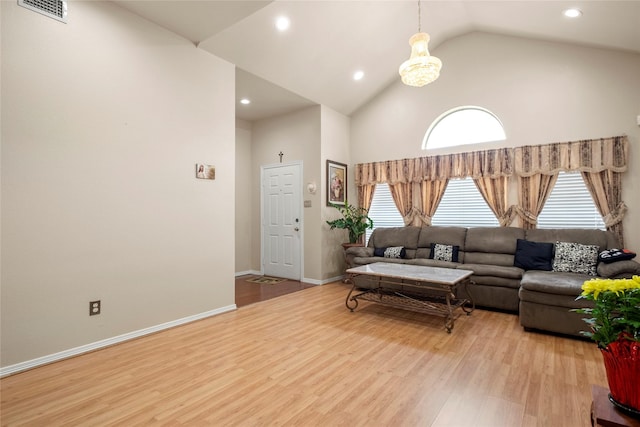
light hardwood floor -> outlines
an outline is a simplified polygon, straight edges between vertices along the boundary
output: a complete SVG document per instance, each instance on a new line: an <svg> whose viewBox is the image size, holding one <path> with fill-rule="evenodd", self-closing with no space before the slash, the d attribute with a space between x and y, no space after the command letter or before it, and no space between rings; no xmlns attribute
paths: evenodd
<svg viewBox="0 0 640 427"><path fill-rule="evenodd" d="M1 425L62 426L202 425L397 426L589 426L590 384L607 385L603 365L595 343L523 331L515 315L480 310L458 319L451 335L444 331L442 319L363 302L354 314L343 305L349 287L339 283L315 287L250 305L231 312L1 379Z"/></svg>

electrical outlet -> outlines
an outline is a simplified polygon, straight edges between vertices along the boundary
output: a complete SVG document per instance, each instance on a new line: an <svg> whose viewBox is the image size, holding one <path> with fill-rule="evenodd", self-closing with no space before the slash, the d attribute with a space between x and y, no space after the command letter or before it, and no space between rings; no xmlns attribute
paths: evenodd
<svg viewBox="0 0 640 427"><path fill-rule="evenodd" d="M90 307L89 316L98 315L101 313L101 301L99 300L95 301L90 301Z"/></svg>

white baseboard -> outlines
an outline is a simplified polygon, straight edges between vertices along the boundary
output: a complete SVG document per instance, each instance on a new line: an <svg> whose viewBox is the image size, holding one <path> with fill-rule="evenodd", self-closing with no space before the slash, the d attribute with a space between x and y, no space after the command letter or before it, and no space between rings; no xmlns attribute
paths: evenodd
<svg viewBox="0 0 640 427"><path fill-rule="evenodd" d="M333 282L338 281L342 281L345 276L337 276L332 278L321 280L314 279L308 278L302 278L301 281L305 283L316 285L322 285ZM249 271L236 272L235 277L247 275L263 275L262 271L251 270L247 270Z"/></svg>
<svg viewBox="0 0 640 427"><path fill-rule="evenodd" d="M259 271L255 270L249 270L245 271L237 272L235 274L235 278L236 277L247 275L261 275L263 274Z"/></svg>
<svg viewBox="0 0 640 427"><path fill-rule="evenodd" d="M232 304L224 307L157 325L99 341L70 349L60 352L0 368L0 377L2 377L68 358L123 342L146 335L192 322L198 320L238 309L236 305Z"/></svg>
<svg viewBox="0 0 640 427"><path fill-rule="evenodd" d="M331 283L337 281L342 281L342 280L344 276L336 276L336 277L320 280L307 278L303 278L301 282L317 285L323 285L329 283Z"/></svg>

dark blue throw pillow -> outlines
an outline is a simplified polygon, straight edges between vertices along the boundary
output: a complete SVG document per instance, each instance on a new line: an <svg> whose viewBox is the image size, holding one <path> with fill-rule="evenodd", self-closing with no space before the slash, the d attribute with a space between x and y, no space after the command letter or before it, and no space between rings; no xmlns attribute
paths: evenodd
<svg viewBox="0 0 640 427"><path fill-rule="evenodd" d="M514 266L527 270L540 270L551 271L553 267L553 255L554 243L534 242L521 239L517 239L517 244L514 262Z"/></svg>
<svg viewBox="0 0 640 427"><path fill-rule="evenodd" d="M384 254L387 248L385 247L383 248L374 248L374 256L379 257L384 257Z"/></svg>

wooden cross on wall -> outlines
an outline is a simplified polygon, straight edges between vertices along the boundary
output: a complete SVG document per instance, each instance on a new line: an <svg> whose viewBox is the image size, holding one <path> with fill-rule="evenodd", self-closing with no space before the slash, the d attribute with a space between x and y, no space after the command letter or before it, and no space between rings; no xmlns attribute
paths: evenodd
<svg viewBox="0 0 640 427"><path fill-rule="evenodd" d="M280 158L280 163L282 163L282 159L284 154L281 150L278 154L278 155Z"/></svg>

